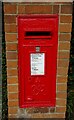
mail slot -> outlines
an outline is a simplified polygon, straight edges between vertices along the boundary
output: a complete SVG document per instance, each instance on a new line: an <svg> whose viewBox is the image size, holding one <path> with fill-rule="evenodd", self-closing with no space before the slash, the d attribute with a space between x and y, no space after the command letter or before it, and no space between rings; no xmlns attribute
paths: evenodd
<svg viewBox="0 0 74 120"><path fill-rule="evenodd" d="M58 15L27 15L23 16L18 16L18 68L19 86L19 105L21 108L30 107L41 107L48 106L52 107L56 105L56 78L57 60L57 55L58 37Z"/></svg>

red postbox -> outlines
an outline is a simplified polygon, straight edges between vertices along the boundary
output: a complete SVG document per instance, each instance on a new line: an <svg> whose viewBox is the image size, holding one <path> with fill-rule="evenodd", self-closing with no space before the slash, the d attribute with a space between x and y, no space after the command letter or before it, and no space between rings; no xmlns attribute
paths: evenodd
<svg viewBox="0 0 74 120"><path fill-rule="evenodd" d="M18 63L19 81L19 103L21 108L28 107L53 106L55 106L56 100L56 78L57 60L57 54L58 36L58 15L28 15L24 16L19 16L18 19Z"/></svg>

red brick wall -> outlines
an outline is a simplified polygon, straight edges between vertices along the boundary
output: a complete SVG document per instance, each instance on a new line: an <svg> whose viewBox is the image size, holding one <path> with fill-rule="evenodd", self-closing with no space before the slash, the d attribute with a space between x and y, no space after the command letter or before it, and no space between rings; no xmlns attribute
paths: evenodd
<svg viewBox="0 0 74 120"><path fill-rule="evenodd" d="M22 117L39 118L65 118L66 105L67 97L67 82L68 70L69 60L70 50L70 46L72 23L72 3L66 3L60 2L62 3L4 3L4 12L5 30L6 49L7 67L7 79L8 97L8 114L9 118L13 118L14 117L18 118ZM18 65L17 60L18 62L17 56L18 52L17 47L18 43L17 32L17 16L21 14L21 15L30 14L58 14L59 16L59 23L58 42L58 50L57 57L58 55L57 64L57 72L56 95L56 104L55 108L48 107L40 108L34 108L20 109L19 106L18 87Z"/></svg>

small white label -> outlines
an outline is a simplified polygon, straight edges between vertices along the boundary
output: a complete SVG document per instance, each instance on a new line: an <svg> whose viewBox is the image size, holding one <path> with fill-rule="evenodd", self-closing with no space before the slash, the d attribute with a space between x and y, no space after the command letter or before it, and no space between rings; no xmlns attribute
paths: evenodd
<svg viewBox="0 0 74 120"><path fill-rule="evenodd" d="M45 58L45 54L43 53L34 53L29 55L32 55L30 56L31 58L31 75L44 75L44 68Z"/></svg>

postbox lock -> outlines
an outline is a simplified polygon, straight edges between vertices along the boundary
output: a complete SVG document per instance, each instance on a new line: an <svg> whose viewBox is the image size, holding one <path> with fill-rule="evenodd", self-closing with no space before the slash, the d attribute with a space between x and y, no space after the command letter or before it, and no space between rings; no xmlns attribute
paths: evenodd
<svg viewBox="0 0 74 120"><path fill-rule="evenodd" d="M36 52L40 52L40 46L36 46Z"/></svg>

